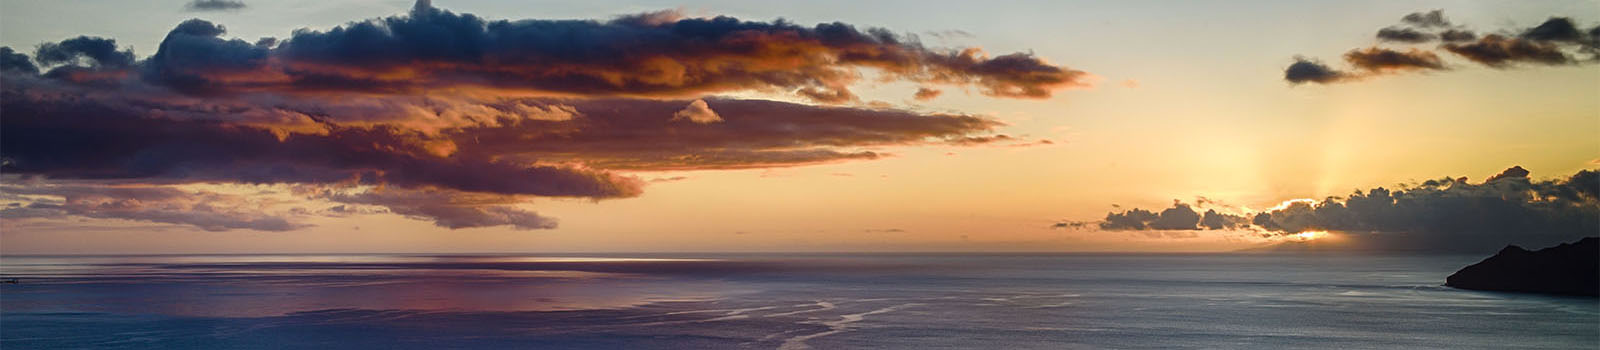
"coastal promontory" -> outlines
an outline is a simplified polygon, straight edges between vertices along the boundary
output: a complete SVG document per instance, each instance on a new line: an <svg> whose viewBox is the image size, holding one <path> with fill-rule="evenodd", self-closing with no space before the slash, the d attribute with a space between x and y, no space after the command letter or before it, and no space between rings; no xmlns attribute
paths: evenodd
<svg viewBox="0 0 1600 350"><path fill-rule="evenodd" d="M1480 262L1461 269L1447 278L1446 286L1473 290L1539 293L1569 295L1600 296L1600 237L1588 237L1575 242L1532 251L1513 245L1507 246L1494 255Z"/></svg>

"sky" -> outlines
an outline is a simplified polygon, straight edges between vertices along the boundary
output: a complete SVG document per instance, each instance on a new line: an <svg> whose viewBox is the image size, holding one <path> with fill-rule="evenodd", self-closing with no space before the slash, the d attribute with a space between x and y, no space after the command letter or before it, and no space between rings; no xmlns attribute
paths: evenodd
<svg viewBox="0 0 1600 350"><path fill-rule="evenodd" d="M1352 233L1409 233L1413 246L1460 240L1463 228L1437 222L1304 215L1286 201L1306 198L1305 213L1333 203L1352 212L1375 187L1402 191L1372 214L1488 221L1483 245L1528 239L1498 234L1527 231L1552 240L1596 233L1593 171L1600 162L1600 30L1600 1L1259 1L1197 2L653 1L625 2L447 1L24 1L0 0L0 45L10 48L0 90L0 254L51 254L421 252L991 251L1224 251ZM1156 223L1167 208L1213 210L1227 223L1213 230L1175 211L1177 226ZM1159 215L1121 223L1136 207Z"/></svg>

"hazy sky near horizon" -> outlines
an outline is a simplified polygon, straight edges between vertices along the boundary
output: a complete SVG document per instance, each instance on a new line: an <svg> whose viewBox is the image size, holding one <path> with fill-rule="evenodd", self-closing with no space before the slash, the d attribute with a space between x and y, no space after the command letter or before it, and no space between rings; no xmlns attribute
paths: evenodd
<svg viewBox="0 0 1600 350"><path fill-rule="evenodd" d="M1585 31L1600 24L1600 1L1201 1L1191 2L659 1L608 2L439 1L436 8L489 19L611 19L617 16L675 9L688 18L726 16L765 23L781 18L803 27L836 22L913 36L934 50L980 47L992 58L1021 51L1048 67L1084 72L1058 84L1042 84L1049 97L988 94L986 82L1011 78L972 66L931 64L915 67L972 80L888 76L873 66L861 66L863 78L847 81L854 100L825 102L790 93L809 84L722 87L661 93L639 90L609 96L645 104L704 100L718 116L704 127L741 126L735 100L772 100L792 109L839 108L885 118L889 110L926 118L957 115L1004 123L887 142L843 143L842 139L950 127L943 124L784 141L844 152L873 152L874 157L838 158L820 162L752 163L723 167L629 163L624 154L588 155L604 145L536 145L553 157L607 174L634 178L643 192L616 196L516 194L514 199L492 198L494 217L534 226L559 221L557 226L520 230L514 225L449 228L438 208L400 208L432 196L386 198L311 194L328 183L164 179L91 186L150 186L224 195L250 203L222 213L233 219L252 211L291 221L292 229L202 229L190 219L169 219L179 211L211 211L193 201L133 220L111 209L65 209L57 215L0 213L0 253L465 252L680 251L1209 251L1243 248L1269 242L1252 233L1212 231L1158 238L1143 233L1051 228L1057 222L1099 220L1116 206L1158 208L1203 197L1240 212L1265 209L1291 199L1348 195L1352 190L1462 176L1478 181L1520 164L1536 179L1567 177L1600 161L1600 65L1587 62L1554 65L1518 63L1495 68L1437 49L1443 69L1398 70L1334 84L1289 83L1284 70L1302 56L1354 72L1340 57L1357 48L1434 49L1438 44L1379 43L1373 34L1412 13L1440 10L1454 26L1511 36L1555 17L1568 17ZM407 14L412 1L245 1L245 8L219 11L186 11L184 1L22 1L0 0L0 44L33 57L39 45L84 35L111 38L141 61L150 59L178 24L195 17L227 27L221 38L278 38L278 50L310 41L289 40L299 29L321 32L355 21ZM62 195L34 189L51 186L9 172L0 204L47 202ZM81 185L87 175L24 171L66 184ZM672 119L674 130L694 126L692 103ZM929 101L911 98L919 87L937 86L942 93ZM396 179L377 187L440 189L445 184L402 185ZM571 103L578 114L601 112L598 104ZM1008 136L982 143L958 143L954 138ZM249 101L285 101L302 95L284 93ZM1036 82L1017 77L1005 82L1020 89ZM216 81L234 82L260 77L242 74ZM471 99L500 90L460 92ZM361 98L389 92L348 92ZM337 205L353 211L326 212ZM431 87L406 94L431 94Z"/></svg>

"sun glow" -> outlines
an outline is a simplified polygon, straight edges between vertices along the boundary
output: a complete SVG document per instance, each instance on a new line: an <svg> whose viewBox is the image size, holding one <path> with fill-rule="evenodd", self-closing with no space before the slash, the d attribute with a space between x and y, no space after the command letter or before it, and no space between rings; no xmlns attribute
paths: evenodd
<svg viewBox="0 0 1600 350"><path fill-rule="evenodd" d="M1277 211L1285 209L1296 203L1305 203L1308 205L1314 205L1318 203L1318 201L1314 199L1306 198L1302 198L1298 199L1292 199L1284 201L1277 205L1266 210L1268 212Z"/></svg>
<svg viewBox="0 0 1600 350"><path fill-rule="evenodd" d="M1301 232L1294 235L1297 239L1304 241L1313 240L1325 237L1330 234L1326 231L1304 231L1306 232Z"/></svg>

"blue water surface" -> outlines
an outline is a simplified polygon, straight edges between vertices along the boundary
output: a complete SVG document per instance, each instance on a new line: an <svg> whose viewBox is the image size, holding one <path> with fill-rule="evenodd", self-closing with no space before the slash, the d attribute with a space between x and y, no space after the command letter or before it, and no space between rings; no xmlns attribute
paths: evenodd
<svg viewBox="0 0 1600 350"><path fill-rule="evenodd" d="M0 285L0 349L102 348L127 349L510 349L522 348L735 349L875 348L956 349L1190 348L1265 349L1331 348L1348 349L1444 348L1453 349L1600 349L1600 304L1595 299L1455 290L1440 285L1446 275L1482 257L1445 255L1141 254L594 254L590 255L237 255L215 256L9 256L0 258L0 275L20 282Z"/></svg>

